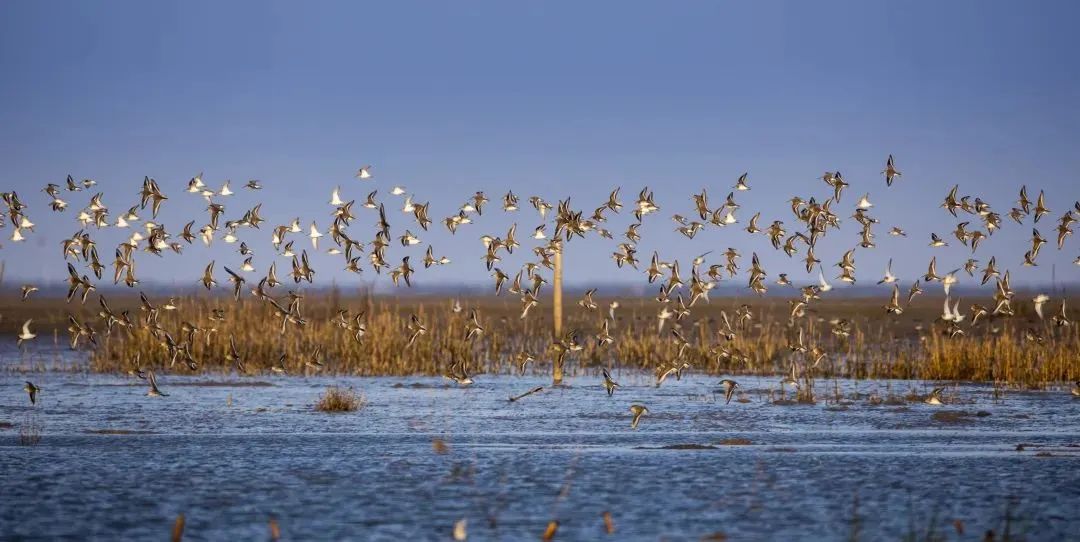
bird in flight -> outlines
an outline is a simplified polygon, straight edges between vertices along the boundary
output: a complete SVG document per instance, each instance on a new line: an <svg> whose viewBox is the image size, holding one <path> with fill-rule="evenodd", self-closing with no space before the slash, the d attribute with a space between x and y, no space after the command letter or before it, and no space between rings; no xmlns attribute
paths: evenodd
<svg viewBox="0 0 1080 542"><path fill-rule="evenodd" d="M23 390L28 394L31 404L32 405L36 405L37 399L41 389L30 381L26 381Z"/></svg>
<svg viewBox="0 0 1080 542"><path fill-rule="evenodd" d="M640 404L632 404L629 409L632 414L631 429L637 429L639 423L642 416L649 413L648 407Z"/></svg>

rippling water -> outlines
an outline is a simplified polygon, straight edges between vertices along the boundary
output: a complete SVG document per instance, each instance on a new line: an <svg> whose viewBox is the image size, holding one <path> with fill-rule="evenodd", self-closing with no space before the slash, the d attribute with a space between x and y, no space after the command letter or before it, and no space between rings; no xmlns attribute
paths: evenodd
<svg viewBox="0 0 1080 542"><path fill-rule="evenodd" d="M694 540L719 532L734 540L753 539L895 539L934 532L949 539L980 539L986 530L1020 532L1030 539L1075 539L1080 529L1080 404L1063 391L1009 393L996 399L988 386L963 386L948 392L954 403L936 407L916 402L871 406L866 396L929 390L920 383L838 382L843 400L807 405L777 405L777 379L738 378L746 391L726 406L713 378L694 374L656 389L643 374L617 374L624 387L609 399L596 378L583 377L512 404L507 397L547 383L547 379L481 375L466 389L435 378L159 377L164 398L147 398L143 381L128 377L65 372L21 373L8 366L0 376L0 534L12 538L164 539L179 513L187 517L186 539L266 539L269 518L276 518L284 539L448 540L457 520L467 519L469 539L537 539L551 519L560 521L557 540ZM329 383L352 387L366 395L367 407L353 413L321 414L311 406ZM43 437L36 446L20 445L19 432L24 425L38 425ZM629 404L644 403L650 411L636 431L630 428ZM27 378L43 388L40 404L32 408L21 388ZM604 534L603 512L613 515L615 535ZM446 454L435 452L436 438L447 444ZM835 395L833 382L818 385Z"/></svg>

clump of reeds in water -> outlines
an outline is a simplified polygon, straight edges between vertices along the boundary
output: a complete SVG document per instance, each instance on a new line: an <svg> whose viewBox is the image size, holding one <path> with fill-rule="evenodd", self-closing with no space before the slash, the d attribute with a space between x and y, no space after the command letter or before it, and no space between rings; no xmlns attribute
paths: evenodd
<svg viewBox="0 0 1080 542"><path fill-rule="evenodd" d="M366 400L362 394L358 393L351 388L343 388L336 386L329 386L315 405L316 410L324 412L350 412L358 410L365 406Z"/></svg>

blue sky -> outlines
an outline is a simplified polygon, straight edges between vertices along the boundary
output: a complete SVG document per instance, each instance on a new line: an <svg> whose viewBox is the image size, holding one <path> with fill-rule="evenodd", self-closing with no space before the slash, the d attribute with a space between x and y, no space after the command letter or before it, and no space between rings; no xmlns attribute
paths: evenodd
<svg viewBox="0 0 1080 542"><path fill-rule="evenodd" d="M212 187L232 178L234 191L250 177L262 180L265 190L224 199L229 219L261 200L269 225L240 235L256 250L255 266L262 273L272 258L268 227L298 216L326 227L330 189L341 184L346 199L362 199L370 188L351 177L359 165L374 164L381 198L397 183L431 205L437 223L480 189L496 202L507 189L553 201L567 197L589 212L621 185L625 204L646 184L654 189L662 212L646 218L640 252L687 260L706 250L758 251L772 279L781 271L806 281L799 262L771 249L765 236L712 227L691 241L675 233L672 213L691 214L690 194L705 187L720 202L740 173L749 172L752 190L739 196L741 227L755 211L795 227L786 202L792 195L828 197L821 172L840 169L852 184L838 208L846 218L860 195L869 191L880 223L876 249L857 251L860 285L877 281L889 257L902 279L923 273L932 254L946 271L967 259L966 250L927 248L929 232L948 233L958 222L938 207L949 187L959 182L961 193L981 196L1004 216L1025 182L1033 196L1045 188L1052 213L1037 225L1050 238L1057 219L1080 195L1074 172L1080 169L1080 69L1076 3L963 2L696 2L390 3L166 2L3 2L0 12L0 190L18 190L38 228L24 244L5 239L0 254L14 280L62 279L60 241L78 229L73 218L89 194L73 194L68 212L53 215L40 188L71 175L96 179L114 215L135 203L143 175L154 176L170 196L161 219L174 235L190 218L205 222L204 200L182 192L188 179L202 170ZM508 216L495 206L454 237L438 226L414 249L390 248L391 262L408 253L419 259L428 241L456 261L451 265L419 275L419 283L486 282L479 235L501 235L516 221L524 238L541 220L530 208ZM1063 251L1046 246L1035 269L1019 266L1032 230L1006 219L1005 227L974 255L984 263L992 255L1022 283L1047 281L1056 262L1059 280L1076 280L1080 241L1071 237ZM182 257L138 256L141 279L192 285L209 259L239 266L234 244L190 247ZM612 241L573 241L568 256L568 281L631 283L643 278L611 264ZM859 241L851 219L824 239L817 255L828 265ZM346 275L339 259L322 254L312 259L320 277L350 284L375 278ZM904 177L888 191L880 174L887 154L894 154ZM106 257L126 233L95 231ZM375 217L364 213L350 231L369 241ZM396 233L416 225L401 212L390 215ZM891 224L903 226L911 237L897 240L885 234ZM631 219L626 211L607 226L620 234ZM523 253L502 263L510 271L525 261Z"/></svg>

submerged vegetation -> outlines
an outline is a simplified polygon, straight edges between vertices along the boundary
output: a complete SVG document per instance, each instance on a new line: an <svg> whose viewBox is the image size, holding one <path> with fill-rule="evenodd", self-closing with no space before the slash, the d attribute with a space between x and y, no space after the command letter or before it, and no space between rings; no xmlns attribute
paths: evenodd
<svg viewBox="0 0 1080 542"><path fill-rule="evenodd" d="M650 299L620 299L616 309L607 310L615 299L597 299L600 310L579 309L566 314L566 336L553 341L549 314L536 313L523 323L515 302L489 299L342 297L333 293L308 295L300 301L305 321L281 335L281 323L263 302L206 296L180 298L174 302L184 310L162 311L157 319L169 335L165 339L146 326L118 327L110 336L101 336L90 357L93 371L126 372L141 368L177 372L376 375L445 374L451 363L462 362L478 373L548 373L567 343L580 347L566 352L564 365L569 375L591 373L606 365L662 373L677 362L690 365L686 369L707 374L788 374L793 363L803 367L800 400L812 389L812 378L965 380L1033 387L1080 378L1080 334L1076 326L1056 326L1022 310L1009 319L983 319L960 335L946 336L946 327L936 319L940 303L934 299L916 300L901 317L882 315L873 299L832 299L816 302L817 311L792 324L785 301L769 298L758 299L720 298L695 306L693 317L672 316L660 327ZM412 341L411 315L425 326L423 338ZM469 340L472 310L483 329ZM116 307L128 306L138 315L138 300L114 300ZM602 345L598 339L606 320L611 343ZM185 350L167 347L168 341L188 343Z"/></svg>

